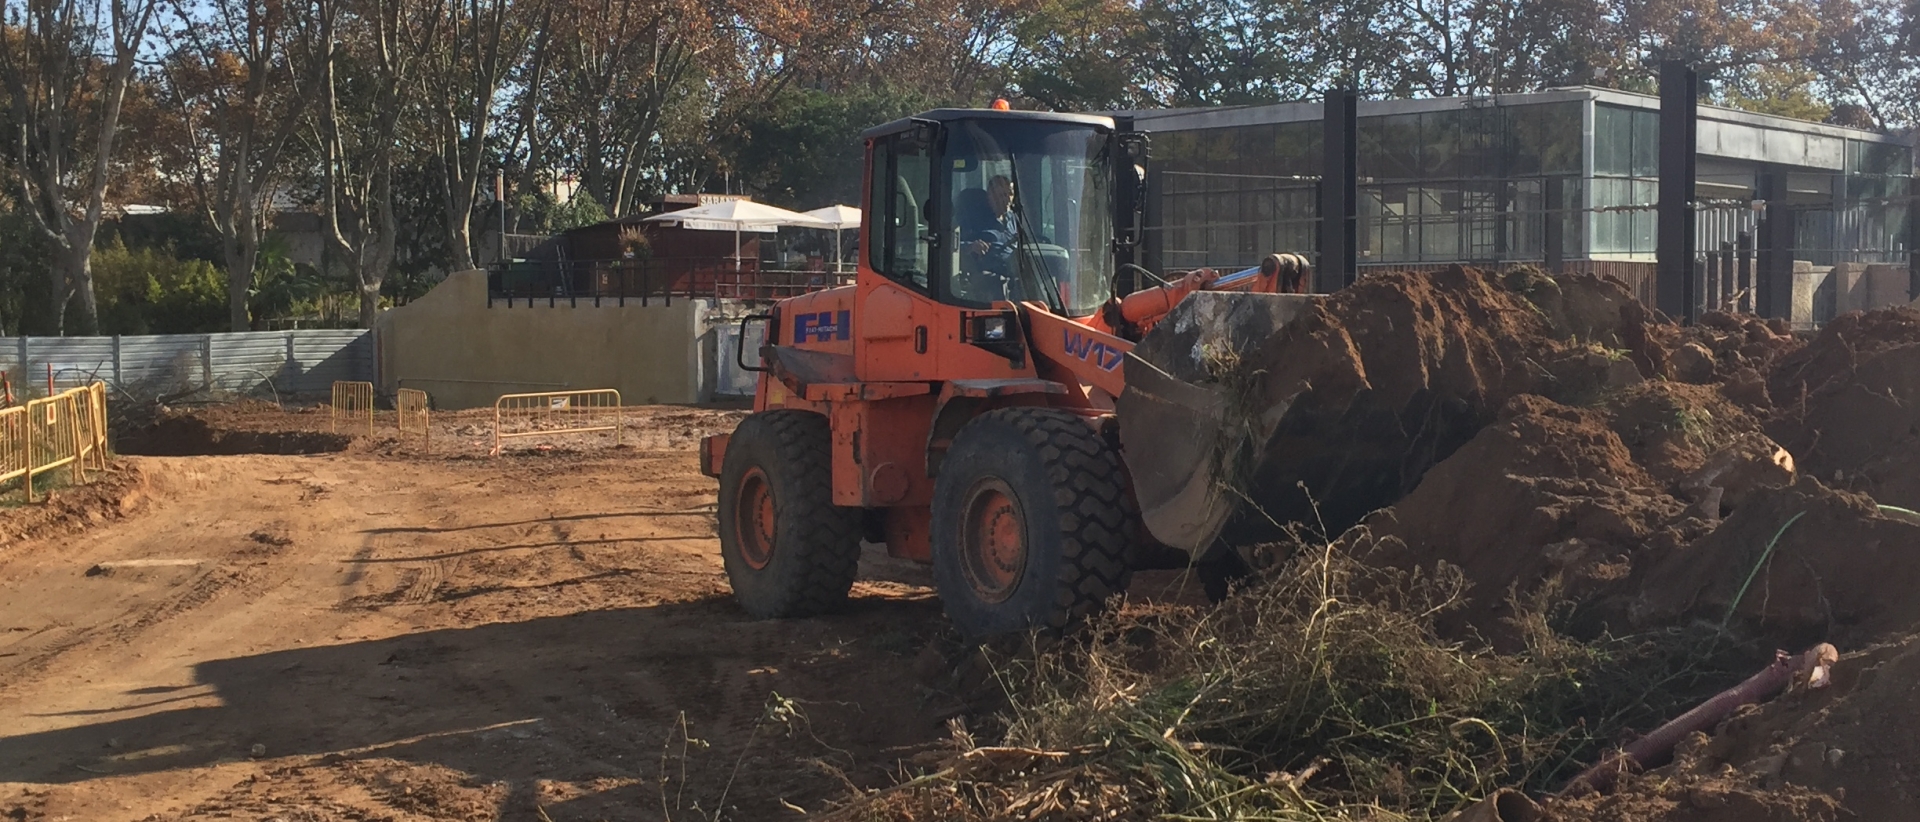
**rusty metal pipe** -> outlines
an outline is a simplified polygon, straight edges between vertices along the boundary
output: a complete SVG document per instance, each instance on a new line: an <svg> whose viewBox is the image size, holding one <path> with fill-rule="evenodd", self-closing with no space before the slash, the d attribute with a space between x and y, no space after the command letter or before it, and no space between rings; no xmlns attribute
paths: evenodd
<svg viewBox="0 0 1920 822"><path fill-rule="evenodd" d="M1726 719L1742 705L1764 702L1787 688L1798 672L1821 672L1814 680L1815 687L1825 682L1824 670L1838 658L1833 646L1822 643L1796 657L1779 650L1772 664L1738 685L1719 694L1631 743L1574 778L1560 793L1567 796L1609 789L1623 771L1643 769L1663 764L1681 740L1697 731L1707 731Z"/></svg>

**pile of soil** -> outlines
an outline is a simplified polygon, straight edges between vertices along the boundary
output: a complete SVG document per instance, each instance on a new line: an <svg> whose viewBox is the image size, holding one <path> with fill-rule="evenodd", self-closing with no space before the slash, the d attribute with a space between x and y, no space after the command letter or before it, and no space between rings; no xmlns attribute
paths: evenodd
<svg viewBox="0 0 1920 822"><path fill-rule="evenodd" d="M1920 694L1912 685L1920 676L1920 637L1912 637L1844 657L1834 671L1834 684L1829 688L1791 694L1728 722L1699 754L1699 769L1729 770L1765 787L1803 786L1838 798L1854 820L1911 819L1920 803L1920 775L1914 767L1920 760Z"/></svg>
<svg viewBox="0 0 1920 822"><path fill-rule="evenodd" d="M1264 373L1262 403L1288 409L1268 444L1258 481L1277 519L1313 522L1314 507L1289 490L1304 481L1335 534L1340 547L1397 568L1456 566L1472 584L1473 605L1443 628L1511 649L1513 604L1538 595L1565 597L1573 605L1565 628L1582 636L1639 632L1704 621L1769 646L1796 650L1826 640L1845 650L1896 644L1841 663L1847 677L1833 691L1785 699L1716 738L1712 747L1614 795L1555 805L1552 818L1749 819L1903 818L1920 814L1920 789L1898 774L1920 760L1920 728L1875 726L1873 717L1915 717L1909 684L1920 667L1920 532L1920 458L1920 311L1905 307L1842 316L1809 341L1775 321L1713 312L1685 329L1665 321L1612 284L1587 278L1548 279L1527 271L1492 274L1457 268L1435 276L1374 276L1329 299L1293 333L1244 356ZM1284 548L1242 549L1256 563Z"/></svg>
<svg viewBox="0 0 1920 822"><path fill-rule="evenodd" d="M1509 403L1503 418L1429 472L1416 490L1396 506L1376 512L1341 538L1345 550L1397 567L1430 568L1441 562L1461 568L1472 585L1473 606L1460 614L1462 621L1504 646L1503 618L1510 616L1508 597L1529 595L1548 579L1578 599L1617 589L1646 554L1667 554L1704 529L1696 517L1688 518L1688 504L1664 491L1633 457L1602 412L1561 405L1537 396L1522 396Z"/></svg>
<svg viewBox="0 0 1920 822"><path fill-rule="evenodd" d="M1621 648L1670 647L1631 668L1647 680L1588 678L1542 699L1627 695L1636 705L1690 706L1766 665L1775 646L1796 651L1822 641L1865 652L1843 657L1831 689L1794 692L1683 747L1673 764L1607 794L1551 800L1532 820L1792 821L1920 818L1920 788L1903 774L1920 760L1920 718L1911 684L1920 668L1920 515L1904 511L1920 502L1920 311L1898 309L1845 316L1809 340L1779 322L1715 312L1684 328L1640 304L1618 283L1590 276L1550 277L1526 268L1494 274L1458 266L1433 274L1376 274L1319 301L1279 333L1176 378L1214 382L1231 403L1229 428L1248 431L1258 469L1216 478L1255 503L1224 534L1248 565L1269 573L1207 618L1257 636L1239 645L1166 616L1166 646L1137 638L1154 632L1124 622L1089 642L1112 646L1116 655L1060 676L1058 723L1101 710L1142 711L1152 751L1243 754L1271 741L1260 734L1180 737L1183 721L1210 731L1287 715L1300 701L1370 680L1384 694L1414 679L1394 666L1411 657L1381 631L1313 647L1365 648L1378 658L1364 674L1326 672L1328 683L1257 697L1214 725L1215 689L1248 673L1315 668L1325 658L1249 664L1224 649L1281 647L1334 623L1341 573L1317 577L1306 630L1246 610L1316 557L1361 557L1369 573L1446 585L1464 579L1469 602L1455 610L1411 597L1391 608L1430 621L1434 643L1512 668L1482 678L1505 683L1528 662L1588 658L1618 662ZM1007 794L947 792L1018 812L1037 805L981 797L1023 795L1059 808L1093 808L1168 771L1118 758L1100 761L1083 782ZM1051 758L1029 778L1072 758L1125 750L1125 733L1007 738L1013 747L969 751ZM1300 756L1263 763L1265 784L1299 797L1304 779L1360 784L1353 761L1324 773ZM1481 714L1441 700L1416 701L1421 720L1444 715L1460 734ZM1592 760L1578 757L1529 775L1528 790L1555 789ZM1034 785L957 766L945 778L965 788ZM1211 815L1257 789L1243 786L1196 804ZM1576 706L1578 728L1620 715ZM966 817L951 809L897 813L903 819ZM1196 659L1164 676L1174 646ZM1434 756L1409 767L1456 768L1460 760ZM1650 710L1643 731L1681 711ZM1035 687L1014 697L1015 706L1034 705ZM1550 737L1561 726L1521 723ZM1316 753L1340 759L1334 741ZM1178 349L1208 354L1185 337ZM1415 719L1387 726L1411 733Z"/></svg>
<svg viewBox="0 0 1920 822"><path fill-rule="evenodd" d="M1920 518L1882 510L1871 497L1827 488L1814 478L1804 476L1790 487L1763 489L1710 533L1665 560L1637 585L1636 622L1663 625L1689 615L1742 622L1749 631L1795 649L1823 641L1854 649L1911 631L1920 623Z"/></svg>
<svg viewBox="0 0 1920 822"><path fill-rule="evenodd" d="M1372 276L1319 302L1305 317L1235 357L1236 380L1247 383L1238 410L1261 444L1258 468L1243 489L1264 513L1244 516L1227 528L1227 541L1248 545L1278 536L1275 523L1317 521L1335 533L1411 492L1430 468L1449 457L1495 420L1514 397L1535 394L1574 402L1644 379L1622 349L1622 307L1635 304L1620 284L1587 276L1555 280L1524 272L1506 277L1456 265L1433 275L1397 273Z"/></svg>
<svg viewBox="0 0 1920 822"><path fill-rule="evenodd" d="M47 491L43 501L21 505L24 495L15 483L0 501L0 550L27 540L59 536L80 531L91 525L123 518L147 505L151 492L149 476L140 464L116 459L105 471L89 472L87 485L64 485L68 472L65 468L55 470L54 477L64 484Z"/></svg>
<svg viewBox="0 0 1920 822"><path fill-rule="evenodd" d="M1769 428L1800 460L1803 470L1834 486L1867 494L1882 504L1920 509L1920 310L1902 307L1839 317L1810 344L1781 362L1770 382L1770 391L1789 398Z"/></svg>

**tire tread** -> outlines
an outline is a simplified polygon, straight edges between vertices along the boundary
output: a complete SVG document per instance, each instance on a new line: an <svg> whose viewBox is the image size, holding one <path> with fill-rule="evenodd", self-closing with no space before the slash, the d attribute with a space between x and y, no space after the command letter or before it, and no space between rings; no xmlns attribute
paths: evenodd
<svg viewBox="0 0 1920 822"><path fill-rule="evenodd" d="M1062 537L1062 567L1054 604L1043 627L1061 630L1099 608L1109 597L1124 590L1131 573L1126 559L1138 513L1124 483L1125 469L1117 453L1084 419L1070 412L1045 408L1020 407L995 410L983 416L1002 417L1023 434L1041 457L1053 486Z"/></svg>
<svg viewBox="0 0 1920 822"><path fill-rule="evenodd" d="M805 410L779 409L752 414L736 428L734 443L745 437L768 437L775 454L774 459L785 467L774 490L778 507L777 526L786 526L776 536L776 561L781 565L747 573L780 573L786 577L773 596L764 601L735 594L749 613L758 618L798 618L833 612L844 606L857 573L861 535L859 510L835 505L832 500L831 432L825 417ZM734 527L723 521L721 528Z"/></svg>

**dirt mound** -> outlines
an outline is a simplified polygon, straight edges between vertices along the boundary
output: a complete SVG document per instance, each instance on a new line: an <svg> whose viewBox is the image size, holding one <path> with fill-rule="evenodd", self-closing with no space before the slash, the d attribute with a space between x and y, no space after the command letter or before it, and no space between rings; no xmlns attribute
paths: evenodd
<svg viewBox="0 0 1920 822"><path fill-rule="evenodd" d="M1604 401L1611 427L1632 453L1632 460L1665 487L1679 495L1692 476L1701 471L1713 456L1730 449L1776 451L1777 447L1764 435L1761 422L1725 394L1721 387L1666 381L1652 381L1624 389Z"/></svg>
<svg viewBox="0 0 1920 822"><path fill-rule="evenodd" d="M1851 649L1911 630L1920 619L1920 518L1883 510L1869 497L1830 489L1809 476L1788 487L1758 491L1753 502L1733 512L1719 527L1650 571L1638 586L1635 619L1643 625L1667 624L1686 617L1734 621L1794 649L1823 640Z"/></svg>
<svg viewBox="0 0 1920 822"><path fill-rule="evenodd" d="M1727 398L1752 413L1763 416L1770 414L1775 404L1766 379L1778 362L1800 350L1803 343L1790 333L1782 321L1710 311L1697 324L1683 327L1642 317L1646 310L1635 305L1627 311L1636 316L1645 340L1635 351L1636 360L1643 363L1643 373L1650 378L1680 383L1717 386Z"/></svg>
<svg viewBox="0 0 1920 822"><path fill-rule="evenodd" d="M1248 429L1266 432L1260 467L1245 484L1264 512L1247 515L1227 529L1229 542L1251 543L1274 537L1273 522L1322 521L1335 532L1412 491L1426 471L1474 438L1512 398L1530 393L1559 398L1592 397L1610 386L1638 382L1641 376L1623 354L1597 342L1576 340L1581 332L1617 341L1622 327L1619 306L1632 302L1616 284L1590 278L1563 281L1498 275L1456 266L1434 274L1375 274L1324 300L1285 331L1237 355L1236 370L1252 385L1242 400ZM1540 294L1549 311L1529 300Z"/></svg>
<svg viewBox="0 0 1920 822"><path fill-rule="evenodd" d="M16 544L21 541L59 536L76 532L93 525L124 517L140 509L149 499L150 485L148 475L138 464L116 459L105 472L91 473L88 484L51 489L43 501L28 505L11 505L21 497L17 490L9 490L7 503L0 503L0 547ZM54 476L64 481L68 472L60 468Z"/></svg>
<svg viewBox="0 0 1920 822"><path fill-rule="evenodd" d="M1469 620L1482 630L1497 632L1509 589L1559 576L1578 593L1609 590L1629 575L1641 554L1670 551L1704 528L1704 523L1682 526L1689 505L1662 490L1635 461L1602 412L1560 405L1529 395L1511 401L1501 422L1483 429L1472 441L1428 472L1416 490L1392 508L1375 513L1343 540L1357 550L1373 549L1372 559L1399 566L1431 568L1441 562L1460 567L1475 587Z"/></svg>
<svg viewBox="0 0 1920 822"><path fill-rule="evenodd" d="M895 818L965 817L983 806L1016 815L1050 801L1090 819L1119 806L1230 815L1227 803L1302 796L1337 785L1346 810L1376 803L1410 818L1435 818L1437 807L1401 803L1401 791L1428 769L1485 767L1426 751L1392 774L1392 754L1349 755L1341 747L1368 733L1354 728L1316 742L1294 729L1263 726L1363 680L1373 684L1333 701L1350 707L1419 679L1401 665L1427 640L1466 650L1493 680L1577 648L1660 647L1678 637L1706 637L1677 655L1626 665L1649 679L1609 681L1594 668L1548 690L1513 697L1526 712L1565 696L1669 700L1594 743L1502 778L1504 787L1554 791L1611 745L1668 719L1751 673L1757 653L1830 641L1844 650L1905 635L1920 621L1920 516L1885 506L1920 506L1920 313L1906 308L1844 317L1809 344L1777 322L1714 312L1688 328L1670 324L1607 279L1453 268L1433 275L1375 275L1321 301L1283 333L1230 357L1218 380L1259 449L1259 469L1237 489L1264 506L1225 533L1262 577L1204 619L1162 614L1089 641L1086 660L1015 696L1013 748L981 749L1047 766L982 777L962 757L949 778L981 804ZM1702 736L1669 767L1609 794L1547 803L1544 819L1578 822L1619 819L1708 822L1910 818L1920 809L1920 787L1885 779L1863 800L1854 785L1920 760L1910 684L1920 671L1920 637L1893 675L1856 677L1872 700L1840 722L1816 706L1836 696L1789 696L1767 710L1773 724L1716 741L1713 754ZM1412 579L1465 583L1445 609L1414 601L1371 603L1398 614L1417 613L1422 641L1396 644L1378 624L1348 643L1306 644L1317 655L1348 644L1368 647L1367 669L1342 675L1326 656L1250 663L1233 652L1246 628L1262 653L1310 639L1340 618L1334 573L1322 573L1302 626L1257 610L1307 561L1353 555L1369 565L1349 594ZM1423 700L1422 717L1439 716L1497 739L1506 727L1472 707ZM1274 671L1312 670L1329 665L1323 678L1238 699ZM1870 711L1901 712L1898 743L1871 739ZM1880 756L1840 775L1783 776L1794 769L1831 769L1857 749ZM1620 721L1620 715L1586 705L1559 716L1583 723ZM1188 767L1178 790L1156 779ZM1690 676L1687 695L1672 689L1674 675ZM1395 717L1389 726L1406 731L1418 720ZM1329 547L1307 531L1339 533ZM1206 780L1219 792L1183 794ZM1039 774L1074 774L1049 784Z"/></svg>
<svg viewBox="0 0 1920 822"><path fill-rule="evenodd" d="M1751 772L1726 773L1713 758L1690 753L1681 762L1654 775L1635 780L1616 793L1550 801L1545 806L1541 822L1769 822L1835 822L1843 818L1880 819L1875 815L1847 816L1847 808L1834 795L1798 785L1786 785ZM1705 745L1704 735L1689 743L1696 749Z"/></svg>
<svg viewBox="0 0 1920 822"><path fill-rule="evenodd" d="M1344 539L1356 551L1370 545L1377 560L1404 567L1431 567L1442 562L1460 567L1476 587L1468 622L1500 640L1509 592L1526 597L1551 580L1558 593L1589 604L1590 622L1625 622L1651 569L1716 529L1722 518L1756 504L1764 511L1773 500L1765 494L1794 480L1791 458L1758 430L1760 425L1712 387L1651 381L1623 389L1595 408L1569 407L1534 395L1515 398L1503 411L1502 418L1426 474L1417 489L1392 507L1374 513Z"/></svg>
<svg viewBox="0 0 1920 822"><path fill-rule="evenodd" d="M1551 334L1557 339L1596 344L1617 350L1642 337L1633 325L1646 322L1645 311L1627 289L1618 281L1582 273L1550 276L1535 268L1521 265L1499 274L1500 283L1506 290L1524 296L1546 321Z"/></svg>
<svg viewBox="0 0 1920 822"><path fill-rule="evenodd" d="M1912 685L1920 676L1920 637L1906 637L1894 643L1843 656L1833 670L1833 684L1829 688L1793 694L1729 721L1700 753L1700 769L1731 770L1752 782L1772 788L1802 786L1837 796L1850 818L1864 820L1912 819L1920 805L1920 776L1913 767L1920 759L1920 694Z"/></svg>
<svg viewBox="0 0 1920 822"><path fill-rule="evenodd" d="M1885 503L1911 507L1920 505L1920 463L1913 459L1920 451L1920 342L1857 351L1845 368L1805 394L1795 406L1784 410L1772 427L1785 445L1801 459L1807 471L1837 485L1868 493Z"/></svg>
<svg viewBox="0 0 1920 822"><path fill-rule="evenodd" d="M152 422L121 433L116 445L122 453L158 456L234 455L241 454L312 454L344 451L353 443L353 436L323 431L294 429L254 430L223 427L217 419L201 414L164 414Z"/></svg>
<svg viewBox="0 0 1920 822"><path fill-rule="evenodd" d="M1866 357L1889 348L1920 343L1920 309L1902 306L1841 315L1826 325L1810 344L1780 359L1768 380L1769 391L1780 405L1787 406L1818 393L1831 383L1844 380Z"/></svg>

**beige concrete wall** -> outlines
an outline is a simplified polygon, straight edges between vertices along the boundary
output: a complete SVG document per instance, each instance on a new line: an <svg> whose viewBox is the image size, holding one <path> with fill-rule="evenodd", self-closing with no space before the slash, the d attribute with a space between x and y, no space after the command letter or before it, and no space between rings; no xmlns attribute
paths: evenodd
<svg viewBox="0 0 1920 822"><path fill-rule="evenodd" d="M711 335L703 302L683 299L641 307L636 299L619 308L608 301L599 307L520 303L508 309L502 301L488 308L484 271L456 272L420 299L383 313L376 326L382 392L388 394L401 387L427 390L437 407L451 409L489 406L502 393L615 388L627 404L701 402L710 389Z"/></svg>
<svg viewBox="0 0 1920 822"><path fill-rule="evenodd" d="M1908 267L1903 265L1878 264L1867 266L1863 273L1864 287L1861 294L1862 302L1859 307L1864 310L1906 304L1911 301L1909 271Z"/></svg>

